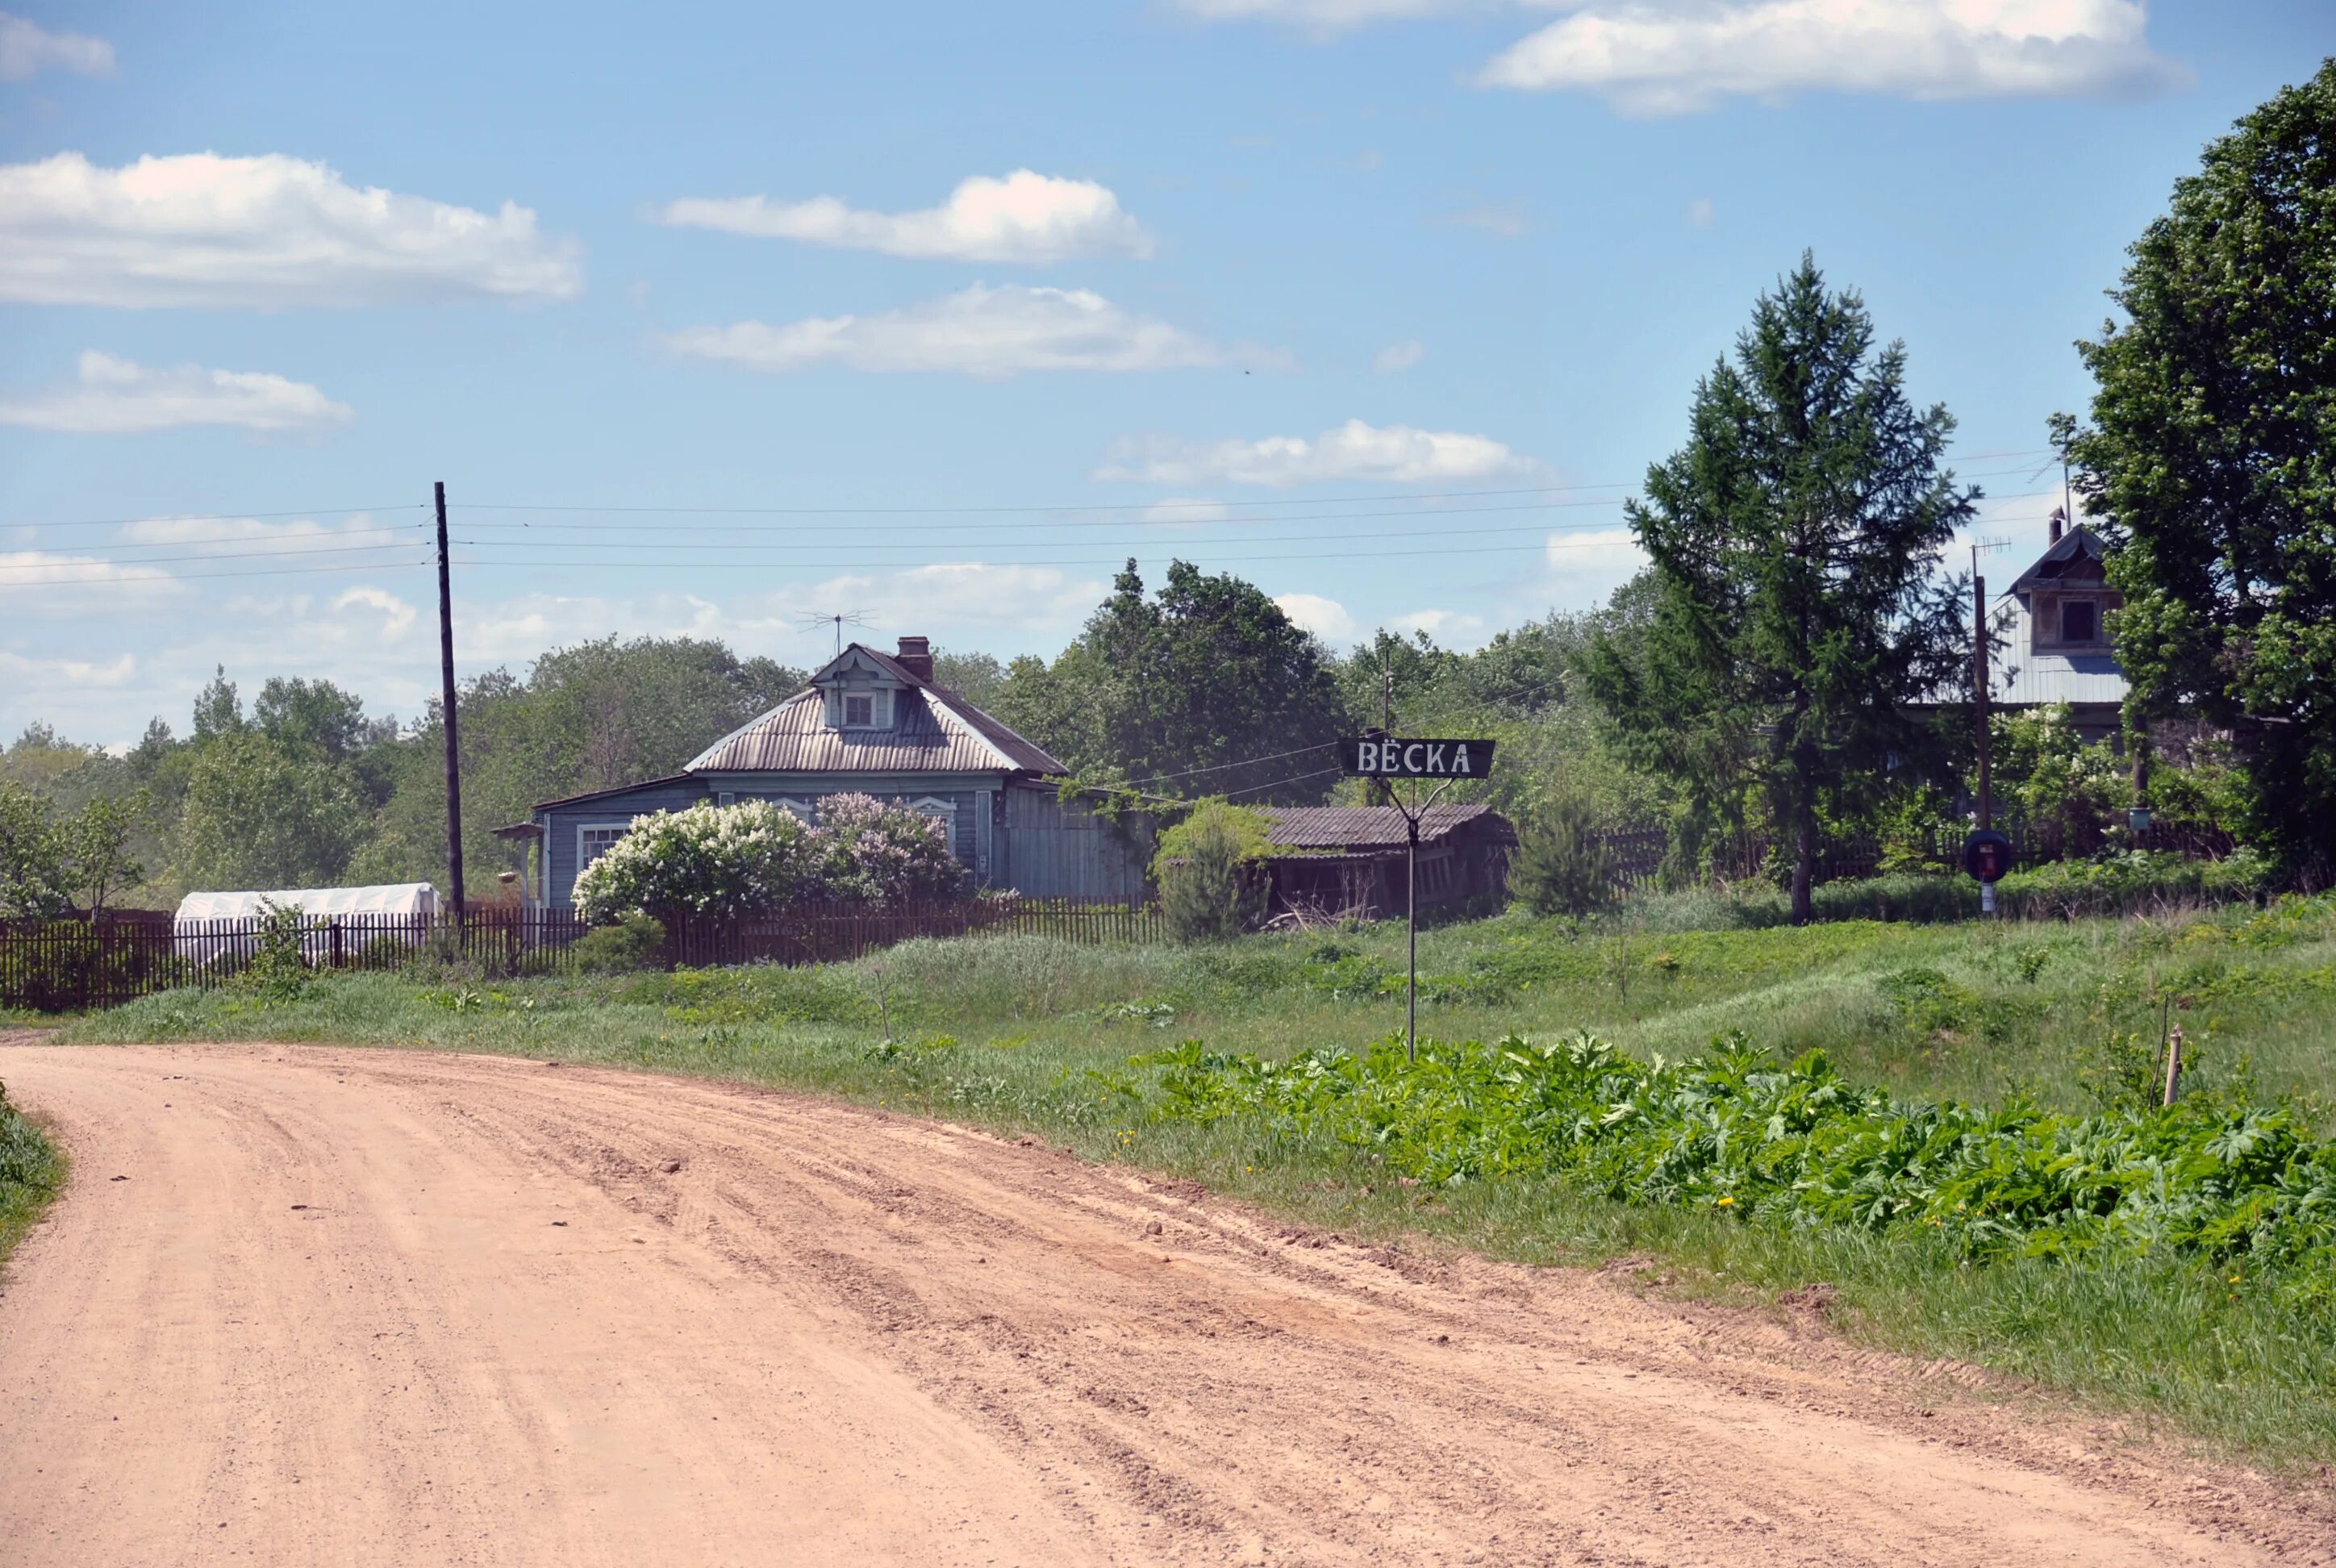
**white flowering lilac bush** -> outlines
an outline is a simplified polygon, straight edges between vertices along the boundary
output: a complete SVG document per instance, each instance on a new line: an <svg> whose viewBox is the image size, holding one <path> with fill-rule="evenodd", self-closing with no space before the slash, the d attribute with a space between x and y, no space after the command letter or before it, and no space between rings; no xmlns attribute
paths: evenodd
<svg viewBox="0 0 2336 1568"><path fill-rule="evenodd" d="M861 901L894 901L941 897L961 891L966 880L966 869L952 856L943 823L907 806L886 803L861 793L826 797L820 803L821 881L827 897Z"/></svg>
<svg viewBox="0 0 2336 1568"><path fill-rule="evenodd" d="M643 911L663 920L729 920L764 913L798 901L892 901L947 896L963 890L967 872L951 854L943 825L908 807L884 803L866 794L841 794L822 801L820 825L809 828L784 809L763 801L720 807L708 803L635 817L628 834L578 876L571 896L579 913L597 923Z"/></svg>
<svg viewBox="0 0 2336 1568"><path fill-rule="evenodd" d="M729 920L759 913L814 892L821 853L814 833L784 809L766 802L749 802L722 808L709 803L635 817L628 833L578 876L572 896L578 911L598 923L639 911L664 918Z"/></svg>

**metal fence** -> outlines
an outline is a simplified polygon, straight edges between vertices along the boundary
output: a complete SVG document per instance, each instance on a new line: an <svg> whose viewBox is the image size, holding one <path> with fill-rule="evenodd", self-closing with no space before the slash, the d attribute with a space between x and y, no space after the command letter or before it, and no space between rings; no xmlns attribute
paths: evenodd
<svg viewBox="0 0 2336 1568"><path fill-rule="evenodd" d="M674 921L655 959L667 967L700 967L752 962L802 964L848 960L916 937L949 938L983 933L1041 935L1091 945L1151 942L1164 938L1159 911L1146 904L973 899L897 905L810 905L741 922ZM0 921L0 1007L47 1012L108 1007L176 987L219 988L247 973L262 952L268 922L258 917L175 924L166 913L126 911L92 920ZM578 945L594 929L569 911L488 908L457 923L448 917L375 914L307 918L297 931L301 958L312 968L347 970L396 970L418 962L469 965L495 977L578 973L592 959L593 947Z"/></svg>

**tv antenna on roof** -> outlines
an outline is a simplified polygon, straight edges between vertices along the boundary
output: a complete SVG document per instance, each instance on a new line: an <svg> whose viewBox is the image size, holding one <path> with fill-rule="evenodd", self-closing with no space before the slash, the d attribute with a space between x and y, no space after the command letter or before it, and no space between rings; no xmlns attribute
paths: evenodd
<svg viewBox="0 0 2336 1568"><path fill-rule="evenodd" d="M797 617L798 622L805 631L809 631L830 626L833 628L835 642L834 652L840 656L842 645L841 632L843 627L864 628L871 624L863 611L848 611L821 614L807 614Z"/></svg>

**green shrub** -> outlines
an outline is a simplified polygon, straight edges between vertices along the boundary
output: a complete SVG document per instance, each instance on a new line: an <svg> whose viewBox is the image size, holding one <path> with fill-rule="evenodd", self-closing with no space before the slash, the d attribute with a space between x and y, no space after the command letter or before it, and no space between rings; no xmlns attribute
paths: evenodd
<svg viewBox="0 0 2336 1568"><path fill-rule="evenodd" d="M1200 803L1185 819L1163 833L1153 872L1160 888L1163 919L1173 939L1186 942L1230 940L1261 918L1270 886L1260 862L1270 852L1266 819L1259 813L1212 799Z"/></svg>
<svg viewBox="0 0 2336 1568"><path fill-rule="evenodd" d="M611 974L627 973L663 967L667 942L666 928L654 917L637 913L626 917L610 925L597 928L578 940L570 949L579 971L588 974Z"/></svg>
<svg viewBox="0 0 2336 1568"><path fill-rule="evenodd" d="M1586 914L1612 901L1614 858L1610 848L1595 836L1595 823L1586 803L1576 797L1560 795L1527 818L1509 869L1508 883L1511 896L1536 915Z"/></svg>

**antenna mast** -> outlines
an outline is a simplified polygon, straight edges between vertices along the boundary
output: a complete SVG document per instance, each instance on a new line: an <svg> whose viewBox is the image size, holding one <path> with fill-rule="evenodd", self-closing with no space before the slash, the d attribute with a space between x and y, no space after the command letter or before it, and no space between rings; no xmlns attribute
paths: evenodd
<svg viewBox="0 0 2336 1568"><path fill-rule="evenodd" d="M832 626L834 635L834 653L840 656L842 646L842 630L847 625L856 628L868 627L871 623L863 611L851 611L805 614L798 617L799 625L808 632Z"/></svg>

